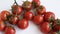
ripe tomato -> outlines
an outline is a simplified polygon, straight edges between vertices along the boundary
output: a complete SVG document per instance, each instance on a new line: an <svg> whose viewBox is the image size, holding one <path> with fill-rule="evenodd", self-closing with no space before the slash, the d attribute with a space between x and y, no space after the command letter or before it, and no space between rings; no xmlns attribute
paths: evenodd
<svg viewBox="0 0 60 34"><path fill-rule="evenodd" d="M15 4L12 6L12 12L15 16L16 14L19 15L22 13L22 7L18 6Z"/></svg>
<svg viewBox="0 0 60 34"><path fill-rule="evenodd" d="M53 24L53 31L59 31L60 29L60 19L56 19L52 24Z"/></svg>
<svg viewBox="0 0 60 34"><path fill-rule="evenodd" d="M26 12L24 15L24 17L28 20L32 20L33 16L33 13L31 12Z"/></svg>
<svg viewBox="0 0 60 34"><path fill-rule="evenodd" d="M11 26L7 26L5 29L5 34L16 34L16 30L12 27Z"/></svg>
<svg viewBox="0 0 60 34"><path fill-rule="evenodd" d="M43 16L41 15L37 15L39 16L34 16L33 21L35 24L41 24L43 21Z"/></svg>
<svg viewBox="0 0 60 34"><path fill-rule="evenodd" d="M0 22L0 31L3 31L5 27L5 25L3 21L1 19Z"/></svg>
<svg viewBox="0 0 60 34"><path fill-rule="evenodd" d="M25 1L25 3L24 1L22 5L23 9L24 9L28 11L31 10L32 6L32 3L28 1Z"/></svg>
<svg viewBox="0 0 60 34"><path fill-rule="evenodd" d="M22 29L23 29L27 28L29 24L27 20L25 19L21 19L23 20L19 20L18 23L18 27Z"/></svg>
<svg viewBox="0 0 60 34"><path fill-rule="evenodd" d="M8 21L9 21L9 23L16 25L18 21L18 16L11 16Z"/></svg>
<svg viewBox="0 0 60 34"><path fill-rule="evenodd" d="M32 0L32 4L35 9L37 7L40 6L40 2L41 4L40 0Z"/></svg>
<svg viewBox="0 0 60 34"><path fill-rule="evenodd" d="M57 32L60 31L60 25L56 25L53 27L53 31Z"/></svg>
<svg viewBox="0 0 60 34"><path fill-rule="evenodd" d="M53 32L50 34L59 34L57 32Z"/></svg>
<svg viewBox="0 0 60 34"><path fill-rule="evenodd" d="M55 14L52 12L46 12L44 16L45 21L49 21L48 22L54 21L55 17Z"/></svg>
<svg viewBox="0 0 60 34"><path fill-rule="evenodd" d="M40 14L41 15L46 13L46 9L43 5L39 5L41 6L37 7L37 9L36 9L39 15Z"/></svg>
<svg viewBox="0 0 60 34"><path fill-rule="evenodd" d="M40 28L40 30L44 33L49 33L51 30L49 23L50 22L43 22L43 23Z"/></svg>
<svg viewBox="0 0 60 34"><path fill-rule="evenodd" d="M4 10L1 12L1 16L0 16L2 20L5 20L3 21L7 20L7 16L11 15L9 14L11 13L6 10Z"/></svg>

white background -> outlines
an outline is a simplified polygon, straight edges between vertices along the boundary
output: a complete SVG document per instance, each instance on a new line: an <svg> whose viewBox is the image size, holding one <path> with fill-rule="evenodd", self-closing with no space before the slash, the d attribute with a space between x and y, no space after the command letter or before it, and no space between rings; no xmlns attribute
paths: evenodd
<svg viewBox="0 0 60 34"><path fill-rule="evenodd" d="M47 11L50 11L55 13L56 17L56 18L60 18L60 0L40 0L42 5L44 5L46 7ZM33 22L29 21L29 27L27 29L23 30L19 29L18 27L14 26L16 30L16 34L42 34L40 30L38 29L40 28L36 26L38 25L33 24ZM14 0L0 0L0 12L3 10L7 10L11 9L11 7L14 2ZM24 0L17 0L18 4L21 5L23 3L21 2L26 0ZM5 34L2 32L0 32L0 34ZM33 0L28 0L31 1Z"/></svg>

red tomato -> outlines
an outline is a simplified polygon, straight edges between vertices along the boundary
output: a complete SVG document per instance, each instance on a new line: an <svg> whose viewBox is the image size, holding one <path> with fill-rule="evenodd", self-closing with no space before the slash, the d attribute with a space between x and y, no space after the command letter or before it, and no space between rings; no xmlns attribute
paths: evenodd
<svg viewBox="0 0 60 34"><path fill-rule="evenodd" d="M25 1L24 3L23 1L22 7L26 10L28 11L31 10L32 6L31 2L27 1Z"/></svg>
<svg viewBox="0 0 60 34"><path fill-rule="evenodd" d="M40 14L41 15L46 13L46 9L43 5L39 5L41 6L37 7L37 11L39 15Z"/></svg>
<svg viewBox="0 0 60 34"><path fill-rule="evenodd" d="M5 29L5 34L16 34L16 30L12 27L11 26L7 26Z"/></svg>
<svg viewBox="0 0 60 34"><path fill-rule="evenodd" d="M55 14L52 12L46 12L44 16L45 21L49 21L48 22L54 21L55 17Z"/></svg>
<svg viewBox="0 0 60 34"><path fill-rule="evenodd" d="M33 16L33 13L31 12L26 12L24 15L24 17L28 20L32 20Z"/></svg>
<svg viewBox="0 0 60 34"><path fill-rule="evenodd" d="M12 6L12 12L15 16L16 14L19 15L22 13L22 7L18 6L16 4Z"/></svg>
<svg viewBox="0 0 60 34"><path fill-rule="evenodd" d="M11 13L5 10L4 9L1 13L1 16L0 16L2 20L5 20L3 21L7 20L7 16L11 15L9 14Z"/></svg>
<svg viewBox="0 0 60 34"><path fill-rule="evenodd" d="M38 16L34 16L33 20L35 24L41 24L43 21L43 16L39 15Z"/></svg>
<svg viewBox="0 0 60 34"><path fill-rule="evenodd" d="M41 5L39 4L41 3L40 0L33 0L32 3L33 7L35 7L35 8Z"/></svg>
<svg viewBox="0 0 60 34"><path fill-rule="evenodd" d="M40 28L40 29L43 33L47 33L51 31L50 27L49 22L43 22L43 23Z"/></svg>
<svg viewBox="0 0 60 34"><path fill-rule="evenodd" d="M14 25L17 24L18 20L18 17L16 16L11 16L9 19L9 23L14 24Z"/></svg>
<svg viewBox="0 0 60 34"><path fill-rule="evenodd" d="M60 29L60 25L56 25L53 27L53 31L58 32Z"/></svg>
<svg viewBox="0 0 60 34"><path fill-rule="evenodd" d="M19 20L18 25L18 27L22 29L26 29L27 28L29 24L27 20L25 19L21 19L23 20Z"/></svg>
<svg viewBox="0 0 60 34"><path fill-rule="evenodd" d="M5 25L3 21L1 19L0 22L0 31L3 31L5 27Z"/></svg>
<svg viewBox="0 0 60 34"><path fill-rule="evenodd" d="M58 34L56 32L52 32L51 34Z"/></svg>

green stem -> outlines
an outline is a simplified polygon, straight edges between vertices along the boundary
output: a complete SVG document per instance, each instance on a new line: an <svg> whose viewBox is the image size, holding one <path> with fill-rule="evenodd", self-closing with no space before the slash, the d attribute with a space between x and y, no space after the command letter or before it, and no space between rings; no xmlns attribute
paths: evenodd
<svg viewBox="0 0 60 34"><path fill-rule="evenodd" d="M14 4L16 4L18 6L17 2L15 1L17 0L14 0Z"/></svg>

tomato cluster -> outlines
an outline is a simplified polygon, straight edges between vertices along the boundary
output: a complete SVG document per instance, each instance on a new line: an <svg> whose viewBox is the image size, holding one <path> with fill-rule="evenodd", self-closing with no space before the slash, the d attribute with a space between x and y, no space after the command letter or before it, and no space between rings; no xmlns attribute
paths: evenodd
<svg viewBox="0 0 60 34"><path fill-rule="evenodd" d="M0 14L0 31L4 31L5 33L6 34L16 34L16 30L15 30L13 26L12 28L12 26L7 24L8 23L14 25L15 25L19 28L22 29L26 29L29 25L28 21L30 20L34 22L34 24L38 25L39 26L41 27L39 28L41 32L43 32L45 34L60 34L60 19L55 19L55 14L53 12L49 11L47 13L46 8L46 7L42 5L39 5L42 3L38 0L32 0L32 2L28 1L28 0L23 2L22 6L19 6L16 1L17 0L13 0L15 1L11 8L11 10L12 8L11 13L9 11L5 10L3 10ZM31 12L31 10L32 10L32 11ZM7 20L7 23L6 22Z"/></svg>

